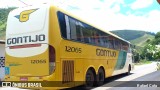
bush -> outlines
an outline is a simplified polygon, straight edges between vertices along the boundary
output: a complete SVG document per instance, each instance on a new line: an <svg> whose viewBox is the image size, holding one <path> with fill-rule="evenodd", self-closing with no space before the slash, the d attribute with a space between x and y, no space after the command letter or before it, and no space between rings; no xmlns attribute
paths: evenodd
<svg viewBox="0 0 160 90"><path fill-rule="evenodd" d="M139 62L134 65L139 65L148 64L153 63L151 61L147 60L140 60Z"/></svg>

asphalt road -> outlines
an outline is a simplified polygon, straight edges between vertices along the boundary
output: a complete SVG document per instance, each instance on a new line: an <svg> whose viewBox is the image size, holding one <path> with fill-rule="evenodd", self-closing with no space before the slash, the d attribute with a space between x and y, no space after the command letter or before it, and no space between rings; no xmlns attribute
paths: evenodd
<svg viewBox="0 0 160 90"><path fill-rule="evenodd" d="M105 84L99 87L96 87L91 90L160 90L160 71L156 71L156 64L158 63L154 62L150 64L141 65L139 66L135 66L135 68L131 73L130 75L126 75L124 74L116 76L113 77L105 80Z"/></svg>

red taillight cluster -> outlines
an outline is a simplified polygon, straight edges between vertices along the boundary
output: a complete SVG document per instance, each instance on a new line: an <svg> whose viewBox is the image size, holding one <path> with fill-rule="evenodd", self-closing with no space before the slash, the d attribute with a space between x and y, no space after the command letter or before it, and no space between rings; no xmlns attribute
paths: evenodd
<svg viewBox="0 0 160 90"><path fill-rule="evenodd" d="M52 74L55 69L55 48L53 46L49 45L49 74Z"/></svg>

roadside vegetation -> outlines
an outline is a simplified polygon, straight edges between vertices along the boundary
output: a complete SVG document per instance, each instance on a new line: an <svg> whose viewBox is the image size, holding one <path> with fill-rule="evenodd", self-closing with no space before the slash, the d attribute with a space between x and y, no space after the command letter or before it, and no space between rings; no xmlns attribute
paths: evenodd
<svg viewBox="0 0 160 90"><path fill-rule="evenodd" d="M152 63L152 61L146 60L140 60L139 62L135 63L135 65L139 65L148 64Z"/></svg>
<svg viewBox="0 0 160 90"><path fill-rule="evenodd" d="M15 7L12 7L8 8L0 8L0 40L4 40L5 39L5 35L6 29L7 19L8 15L11 10L15 9Z"/></svg>
<svg viewBox="0 0 160 90"><path fill-rule="evenodd" d="M141 51L140 51L136 48L133 49L133 52L135 63L139 64L140 63L146 64L148 60L149 61L156 61L160 59L160 32L157 32L155 35L154 39L145 41L148 43L142 48L141 47ZM158 69L160 69L160 65L158 63L157 65Z"/></svg>

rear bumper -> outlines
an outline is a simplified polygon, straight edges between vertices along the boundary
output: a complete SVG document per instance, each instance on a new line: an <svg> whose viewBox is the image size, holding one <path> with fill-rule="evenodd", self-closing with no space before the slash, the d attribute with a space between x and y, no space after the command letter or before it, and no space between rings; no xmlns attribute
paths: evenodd
<svg viewBox="0 0 160 90"><path fill-rule="evenodd" d="M55 80L56 82L55 75L56 74L51 74L53 75L43 76L32 76L34 77L30 76L11 76L7 75L5 76L5 80L3 81L23 81L21 82L26 81L48 81ZM23 77L28 78L26 79L20 79Z"/></svg>
<svg viewBox="0 0 160 90"><path fill-rule="evenodd" d="M73 87L75 84L75 82L65 83L61 82L63 81L57 81L50 78L53 76L40 77L40 79L36 77L29 77L28 81L20 81L20 77L10 76L11 77L7 77L5 78L9 78L4 81L4 82L9 83L11 83L11 86L8 87L22 88L25 89L53 89L51 90L56 89L61 89ZM47 79L48 77L48 81ZM38 79L35 79L36 78Z"/></svg>

